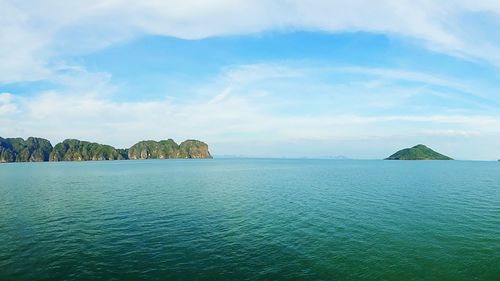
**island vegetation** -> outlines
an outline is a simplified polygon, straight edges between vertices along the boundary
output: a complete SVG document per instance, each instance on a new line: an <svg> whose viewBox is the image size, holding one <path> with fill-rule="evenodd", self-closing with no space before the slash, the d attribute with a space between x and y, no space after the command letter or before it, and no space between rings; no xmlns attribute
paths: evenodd
<svg viewBox="0 0 500 281"><path fill-rule="evenodd" d="M127 149L117 149L109 145L102 144L74 139L67 139L53 147L47 139L31 137L25 140L21 138L0 138L0 163L17 162L71 161L96 161L107 160L170 159L183 159L204 158L208 159L212 157L208 150L208 144L197 140L186 140L179 145L171 139L159 141L142 141Z"/></svg>
<svg viewBox="0 0 500 281"><path fill-rule="evenodd" d="M49 161L87 161L94 160L92 161L103 160L121 160L125 159L113 146L106 145L73 139L68 139L60 143L55 146L50 154Z"/></svg>
<svg viewBox="0 0 500 281"><path fill-rule="evenodd" d="M53 148L50 142L47 140L40 138L29 137L29 138L25 140L21 138L7 138L5 139L0 137L0 163L5 162L36 162L47 161L49 160L49 156Z"/></svg>
<svg viewBox="0 0 500 281"><path fill-rule="evenodd" d="M454 160L449 157L439 153L422 144L420 144L410 148L403 149L386 158L386 160Z"/></svg>
<svg viewBox="0 0 500 281"><path fill-rule="evenodd" d="M131 147L128 151L128 155L129 159L164 159L187 158L212 158L208 150L208 146L203 142L195 140L186 140L179 145L170 139L157 142L152 140L139 142Z"/></svg>

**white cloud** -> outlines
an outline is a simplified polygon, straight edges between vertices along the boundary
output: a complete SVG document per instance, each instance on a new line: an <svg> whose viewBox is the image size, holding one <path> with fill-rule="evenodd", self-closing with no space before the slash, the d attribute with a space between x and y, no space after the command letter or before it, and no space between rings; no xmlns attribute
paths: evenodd
<svg viewBox="0 0 500 281"><path fill-rule="evenodd" d="M476 137L481 135L481 132L477 131L456 130L452 129L447 129L449 130L426 130L422 131L423 134L431 136L436 136L455 137L455 136L462 137Z"/></svg>
<svg viewBox="0 0 500 281"><path fill-rule="evenodd" d="M232 83L250 83L258 81L273 79L283 79L281 78L290 79L298 78L304 76L303 70L305 70L303 66L300 67L300 69L294 69L293 67L285 65L282 63L278 64L266 63L261 63L259 64L253 64L233 66L227 68L224 75L224 79L228 80Z"/></svg>
<svg viewBox="0 0 500 281"><path fill-rule="evenodd" d="M31 97L18 97L5 93L0 95L0 113L5 107L10 114L3 114L0 120L0 136L41 136L57 142L69 137L106 143L119 147L128 147L139 140L173 138L179 141L189 138L196 138L208 141L214 154L279 155L308 156L325 156L333 148L338 149L333 154L344 154L357 157L383 157L385 151L378 149L380 155L366 150L353 151L352 147L369 142L371 146L378 145L383 149L390 143L406 145L410 142L422 142L433 144L431 137L438 138L445 149L446 142L492 136L500 137L500 117L473 112L468 114L420 113L403 112L372 115L366 110L371 104L365 105L367 95L350 93L366 91L362 84L351 84L344 88L334 85L308 85L303 82L318 74L319 70L328 72L332 69L315 69L308 66L301 68L296 65L259 64L238 66L226 70L207 84L196 85L198 91L188 99L178 100L163 98L145 101L117 101L113 94L115 90L106 75L90 74L80 69L74 70L82 77L82 81L64 80L67 88L39 93ZM344 99L349 104L359 103L360 109L350 109L348 113L335 110L319 111L324 102L323 96L337 103ZM377 69L374 73L387 79L399 79L402 75L390 70ZM286 109L305 102L315 110L289 113ZM297 83L279 80L282 75L276 73L293 73ZM385 92L391 88L382 83L370 91ZM287 103L280 98L276 99L283 90L289 91ZM401 78L420 77L418 73L406 74ZM439 83L455 85L442 78L436 78ZM294 149L288 148L289 155L283 147L292 144ZM372 72L366 68L358 73ZM398 107L400 103L388 106L388 108ZM247 80L234 77L254 77ZM470 159L470 154L459 155ZM387 148L388 154L394 148ZM459 151L469 151L462 147ZM486 152L480 156L487 158Z"/></svg>
<svg viewBox="0 0 500 281"><path fill-rule="evenodd" d="M277 30L315 30L328 32L361 31L391 34L412 40L434 50L471 59L480 59L500 66L500 41L495 32L484 32L484 30L497 31L500 23L497 19L500 14L500 5L493 1L481 0L473 1L463 0L439 2L428 0L412 1L408 0L394 1L324 1L301 1L297 0L269 1L206 0L164 1L156 0L144 1L98 0L53 1L18 1L0 0L0 67L0 82L35 80L47 78L52 70L49 63L62 54L93 51L138 36L150 34L163 35L189 39ZM478 25L469 24L470 18L492 18Z"/></svg>
<svg viewBox="0 0 500 281"><path fill-rule="evenodd" d="M230 95L231 91L231 89L230 87L226 87L220 94L218 94L209 101L209 104L212 104L217 103L223 100Z"/></svg>
<svg viewBox="0 0 500 281"><path fill-rule="evenodd" d="M261 108L251 100L240 97L228 97L213 103L207 103L196 101L186 104L177 104L167 100L159 100L148 102L118 102L91 96L76 97L61 93L46 93L34 99L26 100L19 106L24 110L22 119L7 116L0 120L1 133L5 136L21 135L25 137L32 135L46 137L56 142L68 137L96 141L122 147L127 147L142 139L163 139L171 137L179 141L189 138L197 138L207 141L215 154L234 154L261 155L272 152L265 150L278 144L310 143L323 142L322 155L331 149L327 144L334 142L345 142L345 149L350 149L355 142L370 140L383 146L389 141L403 138L418 142L422 137L431 136L445 137L449 140L489 135L500 136L500 117L493 117L477 115L467 116L459 116L427 115L423 116L393 115L376 117L359 115L340 115L332 114L320 116L301 115L292 117L278 116ZM293 156L307 155L307 147L297 147L290 152ZM372 155L360 153L361 157L368 157Z"/></svg>
<svg viewBox="0 0 500 281"><path fill-rule="evenodd" d="M431 91L430 86L439 86L454 91L465 92L473 97L490 97L467 82L428 74L391 69L350 67L338 68L321 68L289 64L254 64L229 67L208 85L194 85L199 96L193 95L181 102L164 98L146 101L116 101L117 89L108 73L92 73L81 67L60 60L61 56L95 51L113 44L150 34L192 39L269 31L307 30L328 32L363 31L387 34L412 41L427 48L471 60L483 60L500 67L500 38L495 34L499 26L500 4L487 0L423 1L301 1L297 0L269 1L206 0L164 1L79 0L71 1L18 1L0 0L0 83L46 80L58 84L58 88L23 97L5 93L0 94L0 136L42 136L57 142L68 137L99 141L121 147L126 147L143 138L158 139L172 137L178 140L195 137L208 141L216 154L237 153L252 155L275 155L287 145L293 144L295 156L324 152L338 144L348 150L355 143L367 149L392 143L403 143L429 137L438 138L445 149L457 139L472 139L489 137L496 143L500 135L500 117L479 112L451 112L424 113L411 104L411 98L421 95L435 95L447 100L482 104L464 97ZM356 82L349 81L327 83L320 81L311 82L317 74L332 74L347 73L372 77ZM399 87L397 81L416 81L417 87ZM471 26L468 18L493 18ZM465 159L477 151L468 152L465 147L457 147ZM360 156L375 156L357 147ZM490 152L485 149L479 157L488 158ZM407 112L391 112L403 105ZM308 111L299 111L300 107L309 107ZM380 110L377 114L368 114L372 110Z"/></svg>
<svg viewBox="0 0 500 281"><path fill-rule="evenodd" d="M14 100L14 98L12 94L8 93L0 93L0 116L16 113L18 109L16 105L13 100Z"/></svg>

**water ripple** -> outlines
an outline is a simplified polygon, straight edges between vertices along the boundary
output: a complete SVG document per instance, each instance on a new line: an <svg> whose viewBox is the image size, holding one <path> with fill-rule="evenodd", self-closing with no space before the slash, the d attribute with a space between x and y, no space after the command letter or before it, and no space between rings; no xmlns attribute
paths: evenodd
<svg viewBox="0 0 500 281"><path fill-rule="evenodd" d="M500 273L500 164L491 162L398 162L368 161L229 159L208 161L152 161L61 163L54 165L0 165L0 242L0 280L498 280Z"/></svg>

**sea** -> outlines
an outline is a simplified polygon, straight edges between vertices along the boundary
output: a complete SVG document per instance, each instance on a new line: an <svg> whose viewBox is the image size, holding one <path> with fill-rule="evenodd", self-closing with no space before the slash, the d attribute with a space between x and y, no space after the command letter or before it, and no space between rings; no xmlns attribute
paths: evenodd
<svg viewBox="0 0 500 281"><path fill-rule="evenodd" d="M462 161L410 161L287 159L168 160L20 163L0 164L0 280L270 280L430 280L443 281L500 280L500 162Z"/></svg>

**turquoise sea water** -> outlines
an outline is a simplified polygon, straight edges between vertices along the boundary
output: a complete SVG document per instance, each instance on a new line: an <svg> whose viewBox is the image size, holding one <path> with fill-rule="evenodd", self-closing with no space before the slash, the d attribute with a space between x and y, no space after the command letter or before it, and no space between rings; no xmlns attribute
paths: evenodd
<svg viewBox="0 0 500 281"><path fill-rule="evenodd" d="M0 164L0 280L455 280L500 280L500 162L438 161L273 160L269 159L215 159L211 160L188 160L43 163Z"/></svg>

